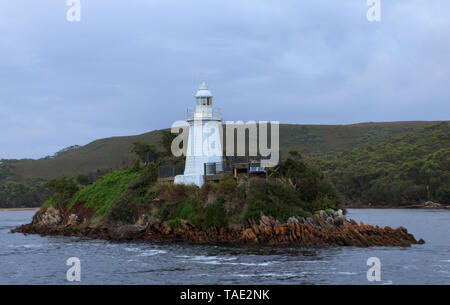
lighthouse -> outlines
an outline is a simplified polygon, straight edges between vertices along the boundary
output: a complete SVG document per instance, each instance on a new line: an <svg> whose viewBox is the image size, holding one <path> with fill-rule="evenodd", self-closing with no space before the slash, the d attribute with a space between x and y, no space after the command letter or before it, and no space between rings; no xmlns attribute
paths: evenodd
<svg viewBox="0 0 450 305"><path fill-rule="evenodd" d="M185 168L183 175L177 175L173 182L177 184L194 184L200 187L204 184L205 177L211 167L205 165L212 165L215 172L220 172L222 168L223 155L221 137L222 121L220 108L215 107L213 101L213 96L204 80L200 85L195 96L195 104L194 109L187 109L187 121L189 124L189 133L187 145Z"/></svg>

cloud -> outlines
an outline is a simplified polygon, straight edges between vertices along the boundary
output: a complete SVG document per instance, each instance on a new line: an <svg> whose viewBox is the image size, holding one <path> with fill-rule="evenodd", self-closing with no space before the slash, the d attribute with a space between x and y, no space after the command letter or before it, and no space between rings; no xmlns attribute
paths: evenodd
<svg viewBox="0 0 450 305"><path fill-rule="evenodd" d="M278 120L285 123L314 123L331 124L399 120L448 120L450 89L450 21L445 15L450 9L450 2L443 0L428 1L412 0L383 1L381 22L369 23L366 19L366 0L345 1L198 0L171 1L153 0L82 0L81 22L66 22L67 7L64 0L4 0L0 5L0 158L42 157L70 145L87 143L101 137L135 134L169 126L175 121L184 118L186 108L192 106L200 72L204 72L215 97L215 104L222 108L225 120Z"/></svg>

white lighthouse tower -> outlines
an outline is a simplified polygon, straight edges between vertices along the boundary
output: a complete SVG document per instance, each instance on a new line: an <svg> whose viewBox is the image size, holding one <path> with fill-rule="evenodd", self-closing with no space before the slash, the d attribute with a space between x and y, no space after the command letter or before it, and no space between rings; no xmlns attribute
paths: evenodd
<svg viewBox="0 0 450 305"><path fill-rule="evenodd" d="M222 167L223 155L221 139L221 113L220 108L213 107L213 97L205 81L202 81L195 96L196 102L194 110L188 109L187 114L187 121L189 124L189 133L185 167L184 174L175 176L174 183L179 184L194 184L200 187L203 185L205 175L205 164L211 164L215 167L215 171L221 171ZM209 170L206 170L207 175Z"/></svg>

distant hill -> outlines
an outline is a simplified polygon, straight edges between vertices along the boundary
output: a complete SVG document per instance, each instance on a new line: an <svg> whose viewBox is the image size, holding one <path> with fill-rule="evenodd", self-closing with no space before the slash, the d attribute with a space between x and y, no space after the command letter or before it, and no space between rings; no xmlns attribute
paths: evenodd
<svg viewBox="0 0 450 305"><path fill-rule="evenodd" d="M10 177L14 180L18 181L41 178L47 180L63 175L73 176L82 173L87 173L98 169L111 168L120 168L132 163L136 159L131 152L132 143L136 141L143 141L156 145L161 136L161 129L139 135L106 138L94 141L88 144L59 154L55 157L49 157L36 160L29 159L20 160L13 165L14 169ZM320 154L341 151L368 144L387 137L398 135L413 131L435 124L437 122L391 122L387 123L365 123L349 125L295 125L281 124L280 129L280 146L283 153L295 149L303 154Z"/></svg>
<svg viewBox="0 0 450 305"><path fill-rule="evenodd" d="M7 160L1 160L0 169L0 207L11 206L38 206L44 195L36 195L36 190L42 182L63 175L75 177L79 174L86 174L109 169L118 169L131 165L135 159L131 151L133 142L142 141L157 145L162 133L161 129L139 135L131 136L114 137L97 140L83 146L73 146L59 152L53 156L39 159ZM405 122L365 123L347 125L304 125L284 124L280 125L280 147L283 154L295 149L305 155L320 155L332 152L338 152L370 144L388 137L401 135L409 132L413 132L439 122L419 121Z"/></svg>
<svg viewBox="0 0 450 305"><path fill-rule="evenodd" d="M339 153L331 154L324 156L309 158L316 166L327 174L344 197L344 203L354 205L362 204L383 205L398 205L424 202L428 200L436 201L442 204L450 205L450 125L447 121L442 123L427 127L423 129L398 136L389 137L374 143Z"/></svg>

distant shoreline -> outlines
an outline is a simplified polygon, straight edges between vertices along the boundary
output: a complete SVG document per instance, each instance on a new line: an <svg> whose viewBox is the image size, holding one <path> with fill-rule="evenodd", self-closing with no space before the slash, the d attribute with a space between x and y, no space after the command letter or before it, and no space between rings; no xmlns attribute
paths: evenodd
<svg viewBox="0 0 450 305"><path fill-rule="evenodd" d="M428 209L432 209L449 210L450 206L432 207L423 206L419 205L399 206L370 206L364 205L362 206L344 206L344 208L349 209L420 209L424 210Z"/></svg>
<svg viewBox="0 0 450 305"><path fill-rule="evenodd" d="M38 210L41 208L39 207L36 207L32 208L0 208L0 211L17 211L32 210Z"/></svg>
<svg viewBox="0 0 450 305"><path fill-rule="evenodd" d="M402 209L442 209L446 210L450 209L450 206L433 207L429 207L421 205L417 205L397 206L381 206L373 205L375 206L363 205L358 205L354 206L344 206L344 208L349 209ZM29 208L0 208L0 211L19 211L34 210L38 210L41 208L39 207L33 207Z"/></svg>

